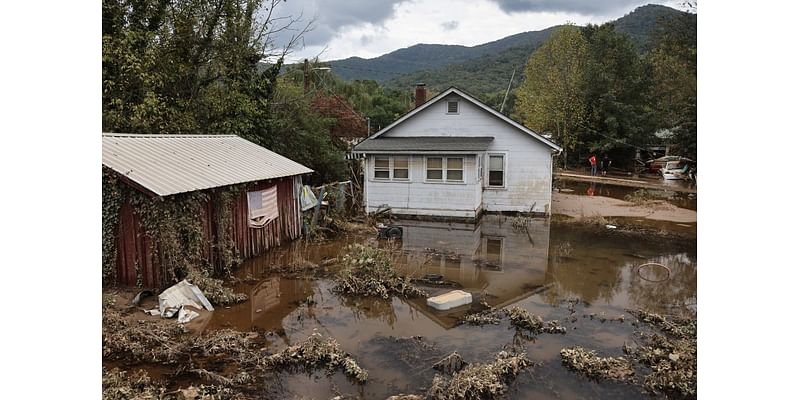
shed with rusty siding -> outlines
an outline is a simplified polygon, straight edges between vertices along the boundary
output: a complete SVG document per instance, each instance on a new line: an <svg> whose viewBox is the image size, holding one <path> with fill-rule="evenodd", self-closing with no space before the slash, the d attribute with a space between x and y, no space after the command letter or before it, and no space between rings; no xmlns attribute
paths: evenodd
<svg viewBox="0 0 800 400"><path fill-rule="evenodd" d="M201 261L216 268L222 263L216 238L228 237L240 258L244 259L263 254L266 250L298 238L301 234L301 214L299 199L303 175L314 172L309 168L235 135L148 135L103 133L103 168L121 184L144 195L152 202L164 201L185 193L203 193L204 202L197 217L202 225ZM147 234L141 216L130 199L121 201L116 216L115 242L116 258L115 283L125 286L163 287L170 284L164 261L163 246ZM269 210L269 217L260 221L268 221L263 226L255 227L250 208L253 200L248 201L248 193L272 193L276 193L261 206ZM220 209L219 195L225 190L234 192L227 210ZM225 227L220 227L216 216L230 211L230 223ZM226 229L225 235L221 235L220 229Z"/></svg>

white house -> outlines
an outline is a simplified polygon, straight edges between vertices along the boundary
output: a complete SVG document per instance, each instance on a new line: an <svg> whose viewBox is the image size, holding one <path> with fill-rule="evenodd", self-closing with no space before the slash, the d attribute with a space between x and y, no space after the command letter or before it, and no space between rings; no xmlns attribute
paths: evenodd
<svg viewBox="0 0 800 400"><path fill-rule="evenodd" d="M355 146L352 153L365 154L364 183L364 203L367 213L389 206L394 214L475 219L484 211L495 212L532 212L549 214L552 188L552 156L560 152L562 148L528 128L496 111L463 91L452 87L426 102L424 85L417 85L416 107L396 121Z"/></svg>

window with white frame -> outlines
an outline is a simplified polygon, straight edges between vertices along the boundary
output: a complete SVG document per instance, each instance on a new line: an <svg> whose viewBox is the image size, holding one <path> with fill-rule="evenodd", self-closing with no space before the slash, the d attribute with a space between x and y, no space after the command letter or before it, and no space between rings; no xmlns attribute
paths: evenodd
<svg viewBox="0 0 800 400"><path fill-rule="evenodd" d="M405 180L409 179L409 156L392 156L393 162L393 169L392 167L393 174L392 179Z"/></svg>
<svg viewBox="0 0 800 400"><path fill-rule="evenodd" d="M375 156L374 177L375 180L399 180L404 181L409 180L409 156Z"/></svg>
<svg viewBox="0 0 800 400"><path fill-rule="evenodd" d="M447 114L458 114L459 110L459 101L450 100L448 101L447 102Z"/></svg>
<svg viewBox="0 0 800 400"><path fill-rule="evenodd" d="M452 182L464 182L464 161L463 157L426 157L426 181L441 182L441 181Z"/></svg>
<svg viewBox="0 0 800 400"><path fill-rule="evenodd" d="M375 160L374 171L374 179L379 180L390 180L390 157L386 156L376 156L374 160Z"/></svg>
<svg viewBox="0 0 800 400"><path fill-rule="evenodd" d="M446 181L463 182L463 157L447 157L446 174Z"/></svg>
<svg viewBox="0 0 800 400"><path fill-rule="evenodd" d="M435 181L442 180L443 176L443 161L442 157L426 157L426 180Z"/></svg>
<svg viewBox="0 0 800 400"><path fill-rule="evenodd" d="M504 154L491 154L489 157L489 164L488 168L489 174L489 187L505 187L505 178L504 174L505 170L504 159Z"/></svg>

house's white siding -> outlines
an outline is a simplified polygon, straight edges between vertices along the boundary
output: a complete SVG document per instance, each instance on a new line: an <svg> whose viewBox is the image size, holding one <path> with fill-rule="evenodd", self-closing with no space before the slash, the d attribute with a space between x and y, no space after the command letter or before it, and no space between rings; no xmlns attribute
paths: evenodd
<svg viewBox="0 0 800 400"><path fill-rule="evenodd" d="M447 155L451 157L463 157L464 161L463 166L464 183L435 183L425 182L425 155L411 155L409 161L409 181L387 181L374 179L374 155L370 155L367 159L365 171L366 188L365 200L367 212L374 212L384 205L390 206L393 212L399 214L472 218L476 217L481 201L481 188L477 176L477 171L475 155Z"/></svg>
<svg viewBox="0 0 800 400"><path fill-rule="evenodd" d="M490 211L530 211L533 205L533 211L549 213L551 200L551 150L547 145L455 94L445 97L384 133L381 137L448 136L494 136L488 152L504 153L506 157L506 187L502 189L484 188L481 196L480 187L469 185L463 189L475 193L460 199L452 196L459 195L459 190L428 184L418 192L412 188L407 192L422 195L414 204L417 209L437 209L447 206L447 201L453 200L449 208L455 209L476 208L482 203L483 209ZM370 196L370 205L377 203L371 199L378 192L385 192L380 197L388 199L398 194L398 189L375 185L368 181ZM459 114L447 114L447 100L459 100ZM483 187L488 185L488 156L484 155L483 167ZM443 194L435 194L434 191L443 190ZM476 160L472 159L473 167Z"/></svg>

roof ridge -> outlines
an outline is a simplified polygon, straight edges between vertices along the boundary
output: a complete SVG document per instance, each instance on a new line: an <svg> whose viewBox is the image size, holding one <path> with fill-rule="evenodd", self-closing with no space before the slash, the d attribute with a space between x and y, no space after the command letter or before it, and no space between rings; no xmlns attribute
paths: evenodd
<svg viewBox="0 0 800 400"><path fill-rule="evenodd" d="M230 134L143 134L121 133L109 133L103 132L102 135L104 137L129 137L152 138L204 138L227 137L239 137L238 135Z"/></svg>

